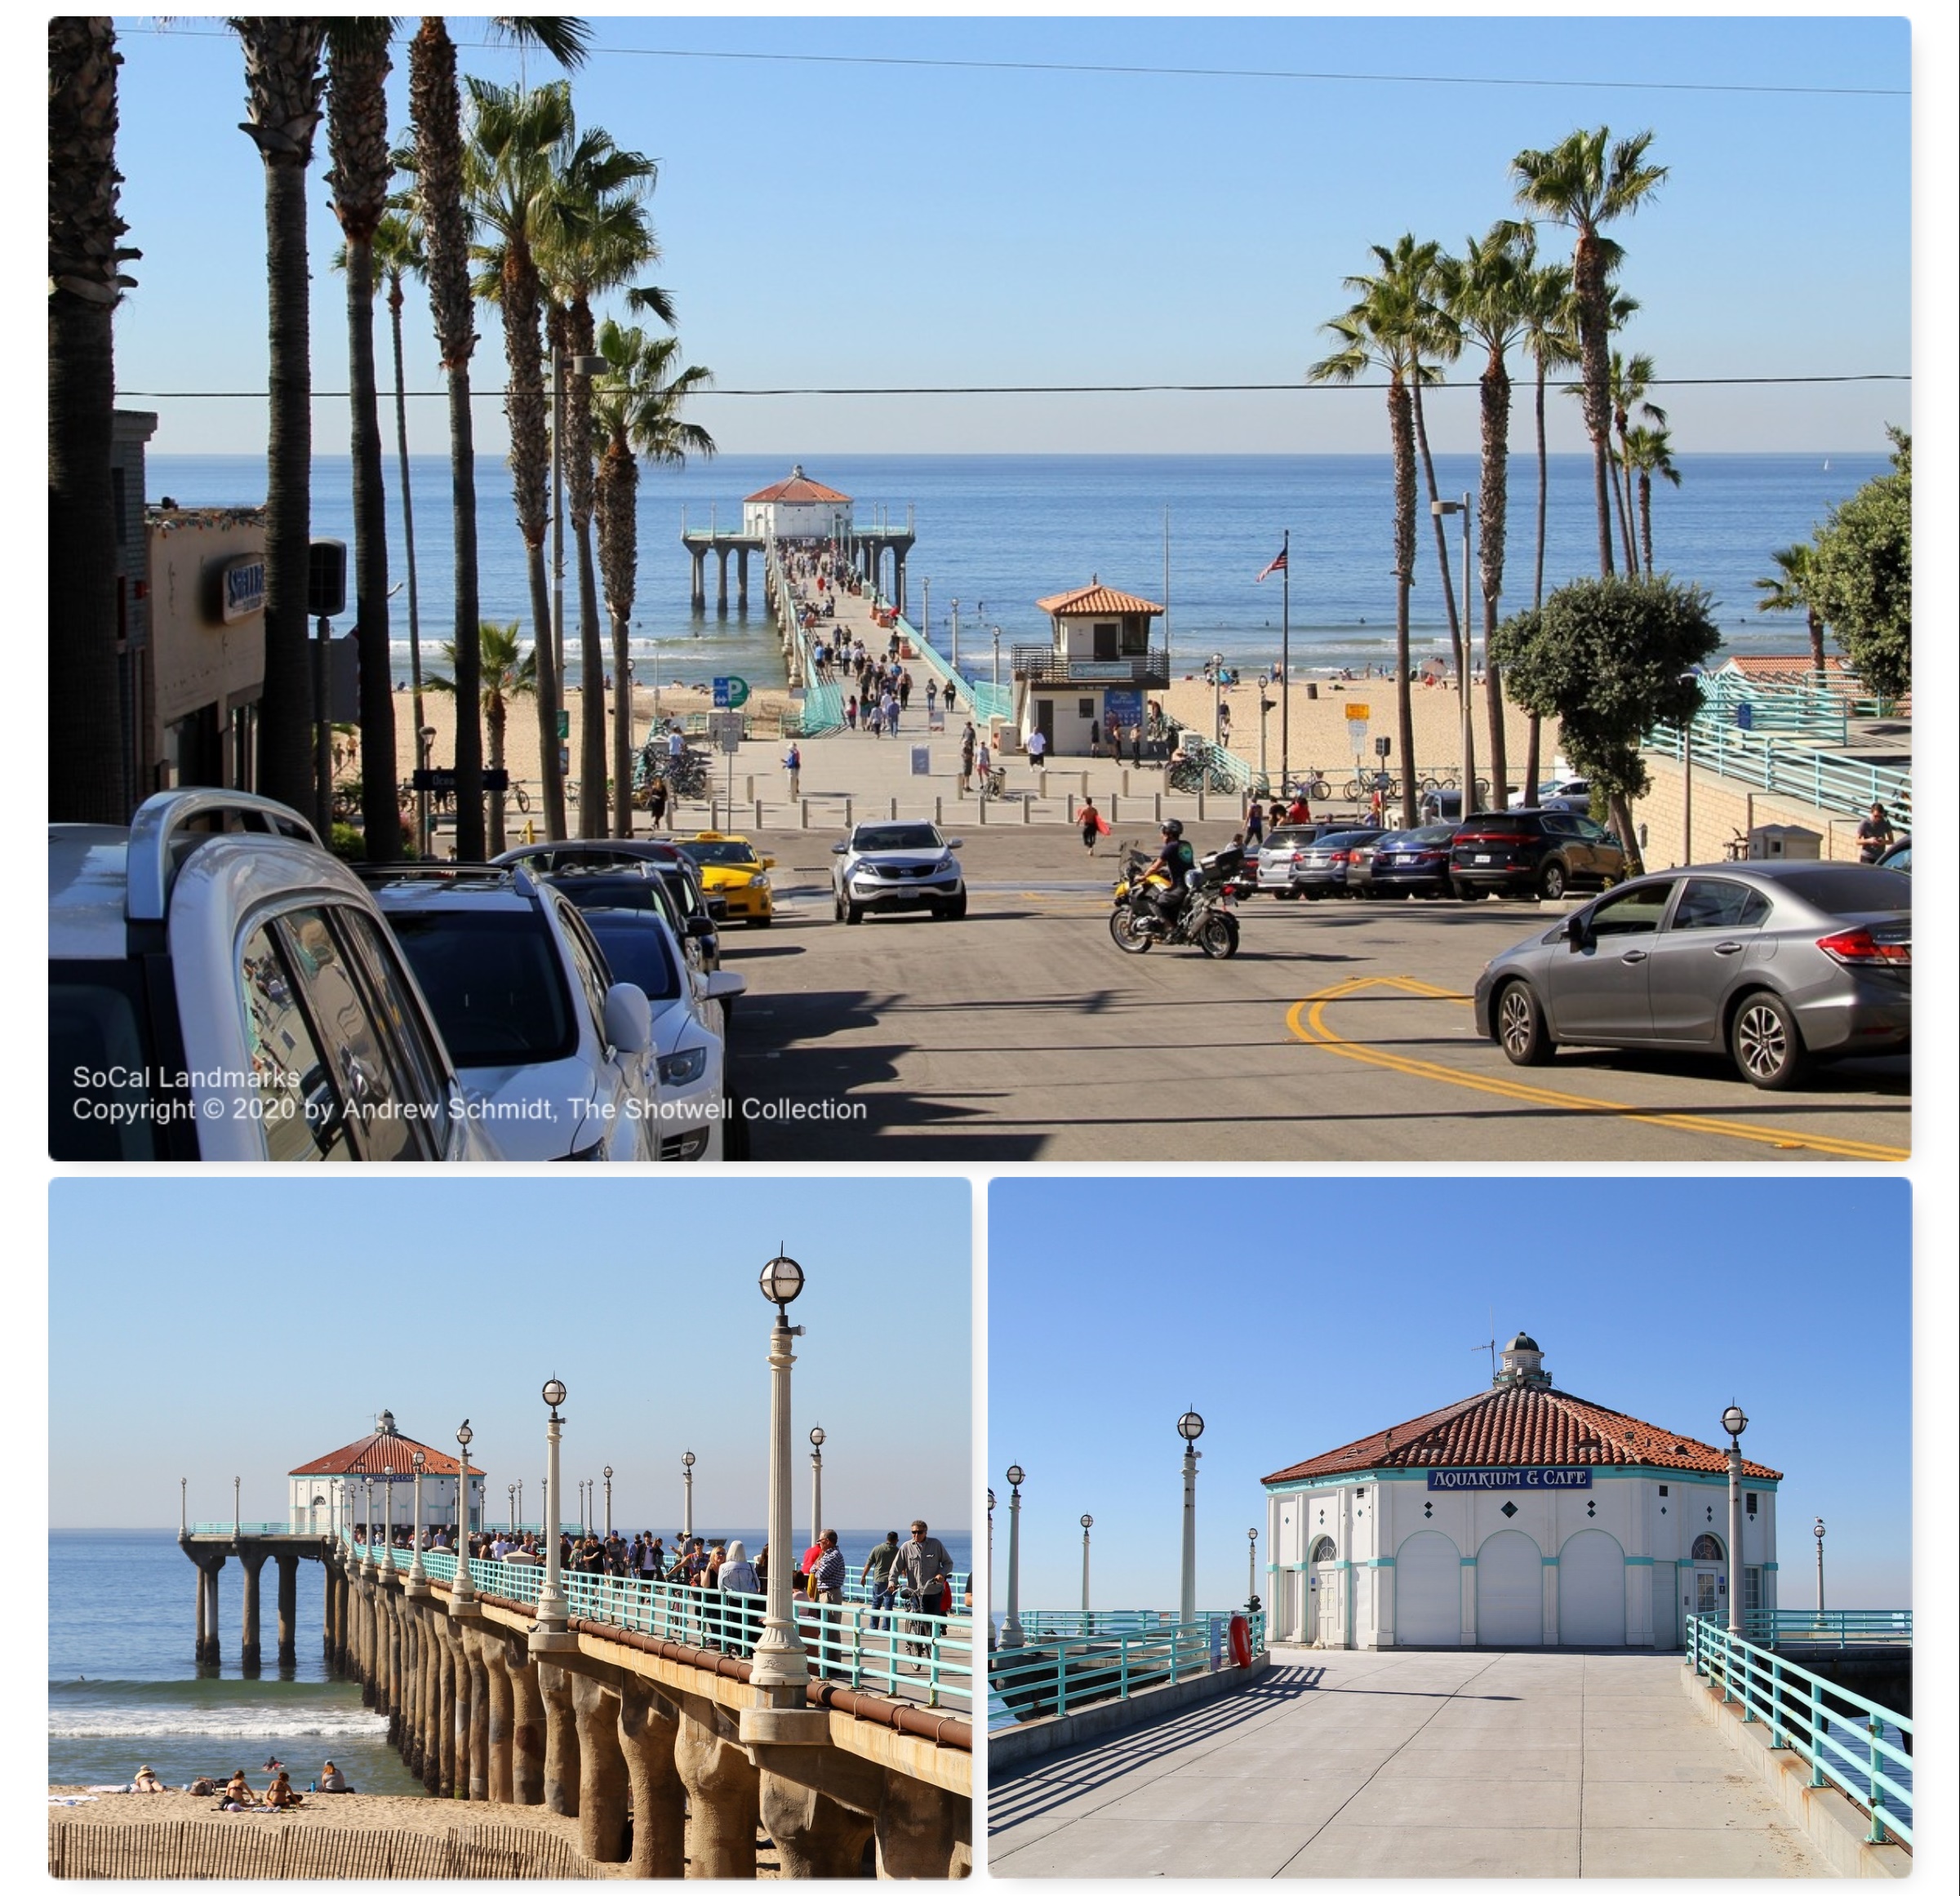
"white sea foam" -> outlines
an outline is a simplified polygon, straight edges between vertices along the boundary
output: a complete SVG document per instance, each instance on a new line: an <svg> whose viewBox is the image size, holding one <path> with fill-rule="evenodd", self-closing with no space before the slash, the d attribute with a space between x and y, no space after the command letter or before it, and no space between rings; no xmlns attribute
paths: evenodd
<svg viewBox="0 0 1960 1896"><path fill-rule="evenodd" d="M182 1738L202 1740L233 1739L251 1743L271 1740L364 1738L386 1739L388 1719L360 1707L345 1707L313 1705L302 1707L268 1706L261 1710L234 1705L202 1708L172 1705L132 1707L126 1712L111 1712L100 1707L50 1713L49 1734L51 1740L131 1740L140 1738Z"/></svg>

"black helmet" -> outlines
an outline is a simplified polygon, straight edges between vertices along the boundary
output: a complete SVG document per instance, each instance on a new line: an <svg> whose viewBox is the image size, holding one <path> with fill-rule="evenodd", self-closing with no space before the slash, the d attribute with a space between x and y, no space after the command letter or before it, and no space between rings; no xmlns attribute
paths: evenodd
<svg viewBox="0 0 1960 1896"><path fill-rule="evenodd" d="M1161 833L1174 840L1182 839L1184 827L1180 819L1173 818L1164 821L1161 826Z"/></svg>

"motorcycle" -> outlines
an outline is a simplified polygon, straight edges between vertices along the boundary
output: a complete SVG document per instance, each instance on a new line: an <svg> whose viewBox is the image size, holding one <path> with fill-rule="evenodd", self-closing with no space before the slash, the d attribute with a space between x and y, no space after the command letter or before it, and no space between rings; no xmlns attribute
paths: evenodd
<svg viewBox="0 0 1960 1896"><path fill-rule="evenodd" d="M1186 899L1167 928L1155 911L1153 897L1170 885L1167 875L1147 850L1131 849L1125 873L1116 883L1109 929L1114 944L1125 952L1141 955L1161 940L1169 945L1196 945L1208 959L1229 959L1238 951L1240 926L1233 908L1235 890L1243 864L1243 850L1231 847L1206 855L1188 875Z"/></svg>

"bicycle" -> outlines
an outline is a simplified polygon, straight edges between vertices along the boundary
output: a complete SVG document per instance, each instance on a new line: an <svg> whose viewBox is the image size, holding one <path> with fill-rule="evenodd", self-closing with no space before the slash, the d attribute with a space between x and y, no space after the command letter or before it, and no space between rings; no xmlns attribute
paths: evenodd
<svg viewBox="0 0 1960 1896"><path fill-rule="evenodd" d="M1002 799L1005 796L1006 783L1004 770L996 766L979 775L979 793L982 801Z"/></svg>

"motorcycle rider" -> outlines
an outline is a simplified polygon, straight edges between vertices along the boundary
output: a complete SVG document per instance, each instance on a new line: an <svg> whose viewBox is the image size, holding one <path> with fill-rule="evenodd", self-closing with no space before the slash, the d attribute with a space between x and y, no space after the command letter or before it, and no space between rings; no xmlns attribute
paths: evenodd
<svg viewBox="0 0 1960 1896"><path fill-rule="evenodd" d="M1191 845L1184 840L1182 822L1174 818L1164 820L1159 831L1163 839L1158 855L1137 879L1137 913L1145 926L1155 926L1156 931L1169 935L1187 895L1187 876L1195 868L1195 855ZM1151 892L1146 890L1144 877L1159 873L1167 878L1167 883ZM1146 912L1143 905L1147 895L1156 909L1154 917Z"/></svg>

